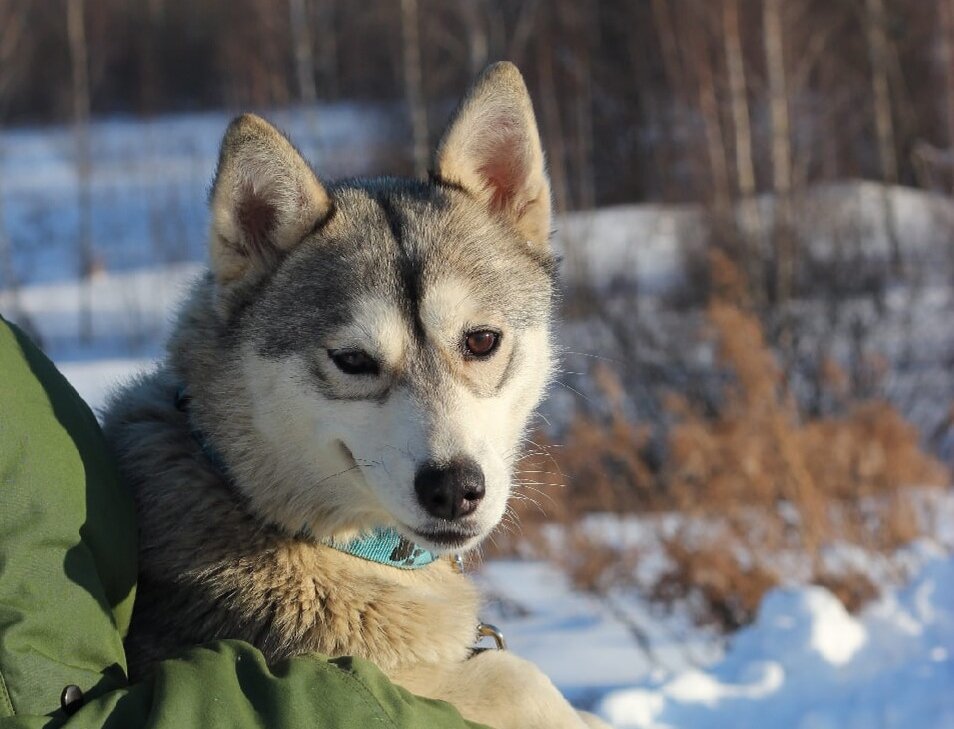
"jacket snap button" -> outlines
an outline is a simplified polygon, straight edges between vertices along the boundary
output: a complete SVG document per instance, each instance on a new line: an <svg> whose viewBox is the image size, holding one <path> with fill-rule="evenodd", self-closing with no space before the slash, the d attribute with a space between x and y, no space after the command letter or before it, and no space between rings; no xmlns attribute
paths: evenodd
<svg viewBox="0 0 954 729"><path fill-rule="evenodd" d="M61 694L60 701L62 709L68 716L72 716L83 706L84 700L83 694L80 688L76 685L66 685Z"/></svg>

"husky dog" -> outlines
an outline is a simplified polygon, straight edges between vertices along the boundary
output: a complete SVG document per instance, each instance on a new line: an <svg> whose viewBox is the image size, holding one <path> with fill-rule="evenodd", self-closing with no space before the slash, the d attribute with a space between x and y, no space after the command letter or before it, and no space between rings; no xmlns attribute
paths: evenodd
<svg viewBox="0 0 954 729"><path fill-rule="evenodd" d="M554 296L550 190L530 98L517 68L501 62L482 73L458 108L437 150L429 181L385 178L323 183L285 137L256 115L240 116L226 130L211 196L210 272L197 283L180 315L164 364L115 395L106 413L106 431L136 497L140 530L140 577L134 615L126 646L132 675L147 673L152 663L188 646L222 637L250 641L271 661L307 652L366 657L409 691L453 703L465 717L500 728L581 727L598 720L576 713L538 668L504 650L472 654L478 607L477 591L453 567L450 555L475 547L503 516L525 426L551 374L550 322Z"/></svg>

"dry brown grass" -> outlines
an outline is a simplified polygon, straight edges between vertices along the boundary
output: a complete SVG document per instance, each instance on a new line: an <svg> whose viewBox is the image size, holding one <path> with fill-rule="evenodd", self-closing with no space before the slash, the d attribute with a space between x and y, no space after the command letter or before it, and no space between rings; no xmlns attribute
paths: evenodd
<svg viewBox="0 0 954 729"><path fill-rule="evenodd" d="M845 402L844 375L832 361L823 365L825 383L844 404L839 416L811 419L800 412L765 341L758 320L745 310L738 282L730 272L719 277L721 296L709 306L708 320L725 380L719 412L707 415L687 399L673 394L667 403L672 422L664 436L665 455L661 462L647 457L651 428L624 417L624 394L617 378L604 366L593 371L607 404L607 416L578 415L563 438L561 447L548 449L544 459L539 452L526 463L547 499L543 504L550 518L567 524L575 541L571 549L550 549L550 556L562 562L579 586L597 591L621 579L619 554L596 539L583 537L571 527L584 513L609 511L624 514L677 511L719 527L707 538L680 532L663 542L671 566L649 590L655 599L667 601L692 597L701 608L698 619L732 629L751 620L764 592L787 576L778 574L779 554L804 554L813 581L828 587L854 610L877 593L868 577L857 573L834 573L822 566L822 550L835 543L846 543L888 554L918 536L920 527L908 498L910 488L948 484L947 469L921 448L919 432L885 401ZM541 521L539 512L519 508L527 534ZM546 481L570 484L564 489L546 489Z"/></svg>
<svg viewBox="0 0 954 729"><path fill-rule="evenodd" d="M666 603L695 600L696 618L701 622L713 624L726 631L734 630L751 621L764 593L778 582L775 575L758 565L744 566L725 549L691 549L678 540L666 540L664 545L672 566L661 575L650 591L651 598Z"/></svg>

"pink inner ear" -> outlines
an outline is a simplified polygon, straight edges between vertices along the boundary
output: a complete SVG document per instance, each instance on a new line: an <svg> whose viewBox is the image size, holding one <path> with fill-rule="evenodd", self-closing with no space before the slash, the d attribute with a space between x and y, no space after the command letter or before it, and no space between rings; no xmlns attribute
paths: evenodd
<svg viewBox="0 0 954 729"><path fill-rule="evenodd" d="M240 199L237 209L237 216L240 228L245 236L247 255L262 257L268 255L274 247L271 241L270 236L274 229L277 217L277 208L263 196L255 193L251 186L245 186L241 192Z"/></svg>
<svg viewBox="0 0 954 729"><path fill-rule="evenodd" d="M519 124L510 119L499 119L488 138L475 141L475 156L482 161L477 167L477 172L491 191L489 203L493 210L498 211L514 208L518 202L517 198L526 182L528 171L528 163Z"/></svg>

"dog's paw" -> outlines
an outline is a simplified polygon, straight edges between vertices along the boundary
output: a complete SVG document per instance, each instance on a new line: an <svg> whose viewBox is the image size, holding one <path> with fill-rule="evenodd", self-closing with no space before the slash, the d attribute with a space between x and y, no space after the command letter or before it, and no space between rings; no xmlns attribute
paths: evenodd
<svg viewBox="0 0 954 729"><path fill-rule="evenodd" d="M395 672L391 678L413 693L446 701L454 705L466 719L502 729L608 729L607 725L591 714L575 710L543 672L535 665L507 651L485 651L462 663L417 665Z"/></svg>
<svg viewBox="0 0 954 729"><path fill-rule="evenodd" d="M455 688L450 693L455 694L448 699L454 703L465 717L501 729L584 729L588 726L605 727L602 723L591 724L571 706L550 680L537 666L507 651L488 651L460 664Z"/></svg>

